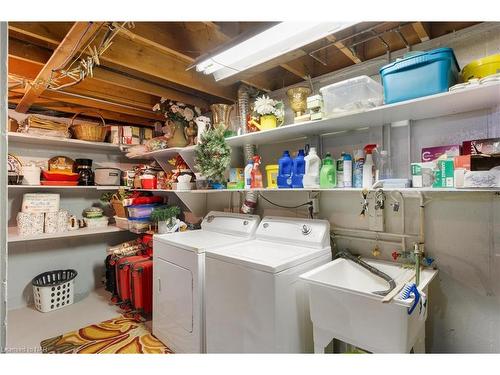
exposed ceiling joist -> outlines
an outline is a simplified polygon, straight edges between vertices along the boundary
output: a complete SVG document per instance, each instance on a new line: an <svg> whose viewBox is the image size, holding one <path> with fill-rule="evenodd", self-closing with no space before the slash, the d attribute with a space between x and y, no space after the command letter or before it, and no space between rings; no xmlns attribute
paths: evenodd
<svg viewBox="0 0 500 375"><path fill-rule="evenodd" d="M130 43L130 37L118 35L113 41L113 43L100 58L102 64L106 65L107 62L156 77L166 81L224 99L234 101L236 95L237 87L223 87L217 84L209 77L201 77L195 72L186 70L190 64L184 59L165 51L161 51L150 45L148 46L137 43ZM41 42L54 45L60 42L57 39L61 31L48 30L42 23L15 23L9 24L9 28L19 34L24 33L31 38L38 38ZM63 29L65 25L54 24L54 28Z"/></svg>
<svg viewBox="0 0 500 375"><path fill-rule="evenodd" d="M414 30L420 39L421 43L430 39L430 31L428 25L428 24L421 22L415 22L411 24Z"/></svg>
<svg viewBox="0 0 500 375"><path fill-rule="evenodd" d="M338 49L347 57L356 64L361 63L362 61L358 56L354 54L352 50L348 48L345 44L337 40L334 35L330 35L326 37L326 39L333 43L334 46Z"/></svg>
<svg viewBox="0 0 500 375"><path fill-rule="evenodd" d="M64 66L69 61L78 53L80 49L98 31L102 24L99 22L76 22L72 27L39 73L35 79L34 85L29 88L17 106L15 110L21 113L26 113L39 96L43 93L54 70Z"/></svg>

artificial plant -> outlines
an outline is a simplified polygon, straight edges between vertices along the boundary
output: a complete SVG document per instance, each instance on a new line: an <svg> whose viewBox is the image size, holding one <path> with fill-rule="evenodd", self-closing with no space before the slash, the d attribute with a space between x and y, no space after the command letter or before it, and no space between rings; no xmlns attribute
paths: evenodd
<svg viewBox="0 0 500 375"><path fill-rule="evenodd" d="M216 127L216 128L208 130L201 135L201 142L196 149L196 166L202 175L216 183L223 183L225 170L230 166L231 156L231 148L228 146L224 137L224 127Z"/></svg>
<svg viewBox="0 0 500 375"><path fill-rule="evenodd" d="M173 218L176 218L180 213L181 212L180 207L176 206L163 206L155 208L154 208L151 214L151 220L154 222L168 221Z"/></svg>

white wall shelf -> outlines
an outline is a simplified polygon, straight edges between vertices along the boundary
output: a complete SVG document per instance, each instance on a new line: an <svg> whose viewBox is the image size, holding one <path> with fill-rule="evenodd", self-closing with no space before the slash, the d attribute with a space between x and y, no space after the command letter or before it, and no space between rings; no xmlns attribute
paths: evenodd
<svg viewBox="0 0 500 375"><path fill-rule="evenodd" d="M66 147L90 150L103 150L107 152L118 153L122 153L118 145L104 142L93 142L75 139L59 138L55 137L37 136L29 134L13 132L8 132L8 139L9 143L14 143L35 144L44 147L51 146Z"/></svg>
<svg viewBox="0 0 500 375"><path fill-rule="evenodd" d="M72 231L63 232L51 234L42 234L31 236L23 236L19 235L17 227L8 227L8 243L27 241L41 240L62 238L71 237L75 237L93 235L98 235L126 231L123 229L119 228L114 225L109 225L104 228L94 229L84 228Z"/></svg>
<svg viewBox="0 0 500 375"><path fill-rule="evenodd" d="M74 190L72 189L91 190L117 190L121 188L127 190L130 188L123 186L69 186L65 186L43 185L8 185L8 189L34 189L38 190L38 189L42 190L49 189L67 189Z"/></svg>
<svg viewBox="0 0 500 375"><path fill-rule="evenodd" d="M322 120L292 124L265 131L260 131L232 137L227 139L229 146L241 146L245 144L263 144L302 138L314 135L330 134L336 132L380 126L394 122L406 120L420 120L491 108L500 105L500 82L451 92L443 93L378 107L365 111Z"/></svg>

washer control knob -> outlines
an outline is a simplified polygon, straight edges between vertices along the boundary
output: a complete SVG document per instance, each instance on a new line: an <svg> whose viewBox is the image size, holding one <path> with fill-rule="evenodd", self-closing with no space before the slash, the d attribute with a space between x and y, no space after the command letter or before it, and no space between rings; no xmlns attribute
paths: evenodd
<svg viewBox="0 0 500 375"><path fill-rule="evenodd" d="M264 223L263 226L263 228L268 228L269 227L269 223Z"/></svg>
<svg viewBox="0 0 500 375"><path fill-rule="evenodd" d="M244 227L245 226L249 224L249 221L248 220L244 220L243 223Z"/></svg>
<svg viewBox="0 0 500 375"><path fill-rule="evenodd" d="M309 225L304 224L302 227L302 234L305 235L309 235L311 233L312 229Z"/></svg>

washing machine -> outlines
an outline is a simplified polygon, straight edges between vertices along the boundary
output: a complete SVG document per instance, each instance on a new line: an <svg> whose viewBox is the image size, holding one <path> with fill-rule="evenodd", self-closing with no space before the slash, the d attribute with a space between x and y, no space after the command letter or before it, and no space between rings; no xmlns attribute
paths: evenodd
<svg viewBox="0 0 500 375"><path fill-rule="evenodd" d="M202 353L206 351L205 346L204 282L205 266L205 250L245 242L253 237L260 221L260 216L232 213L216 212L212 211L203 219L200 230L196 230L162 235L155 235L153 241L153 259L154 263L153 272L154 283L153 300L153 334L176 353Z"/></svg>
<svg viewBox="0 0 500 375"><path fill-rule="evenodd" d="M260 223L253 240L238 244L214 248L206 252L205 278L206 286L206 336L208 353L300 353L313 351L313 339L306 285L298 277L305 272L327 263L332 259L328 221L293 218L265 217Z"/></svg>

